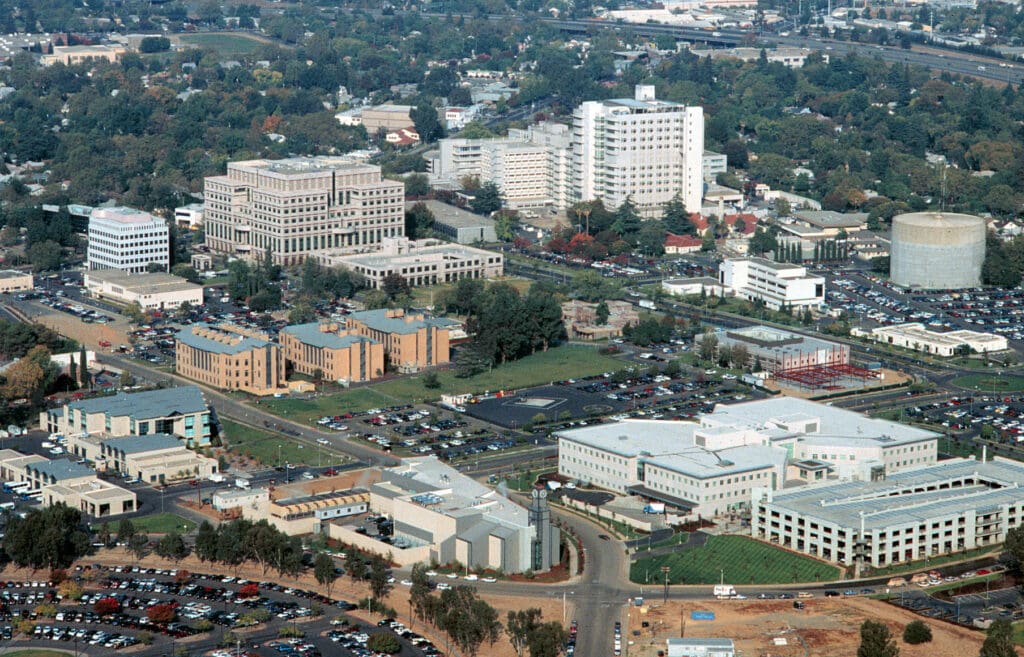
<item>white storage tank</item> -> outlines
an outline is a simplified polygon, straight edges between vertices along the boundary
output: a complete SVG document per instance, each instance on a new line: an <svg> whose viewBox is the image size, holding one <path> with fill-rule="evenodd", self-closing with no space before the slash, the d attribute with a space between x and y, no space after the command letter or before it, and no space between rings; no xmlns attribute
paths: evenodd
<svg viewBox="0 0 1024 657"><path fill-rule="evenodd" d="M892 222L890 275L892 282L900 286L927 289L958 289L976 287L981 284L981 271L985 255L986 223L984 219L972 215L936 212L898 214Z"/></svg>

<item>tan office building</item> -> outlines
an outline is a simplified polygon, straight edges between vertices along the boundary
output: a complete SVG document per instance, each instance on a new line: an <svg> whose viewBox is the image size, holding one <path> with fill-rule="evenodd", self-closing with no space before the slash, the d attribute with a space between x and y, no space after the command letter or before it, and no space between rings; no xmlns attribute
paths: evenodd
<svg viewBox="0 0 1024 657"><path fill-rule="evenodd" d="M450 332L459 326L457 322L443 318L437 318L422 314L408 314L402 309L381 309L356 312L348 316L346 327L350 333L367 337L382 343L391 365L400 371L409 372L449 362L450 356Z"/></svg>
<svg viewBox="0 0 1024 657"><path fill-rule="evenodd" d="M62 503L71 508L77 508L84 514L94 518L100 518L134 512L137 508L137 497L134 492L96 478L90 480L73 483L64 483L43 487L42 501L45 506Z"/></svg>
<svg viewBox="0 0 1024 657"><path fill-rule="evenodd" d="M269 249L276 264L284 266L300 264L309 256L325 250L362 251L376 248L383 238L404 235L404 183L382 179L380 167L352 161L343 157L297 157L280 160L254 160L228 163L226 175L206 177L204 217L206 245L215 251L257 259Z"/></svg>
<svg viewBox="0 0 1024 657"><path fill-rule="evenodd" d="M40 58L40 62L44 67L59 63L69 66L100 60L115 63L127 52L125 48L117 46L99 45L76 45L72 46L54 46L51 54L44 55Z"/></svg>
<svg viewBox="0 0 1024 657"><path fill-rule="evenodd" d="M382 289L386 277L391 274L398 274L411 286L424 286L457 281L466 278L497 278L504 274L503 253L433 239L411 240L405 237L385 238L380 249L374 252L348 255L326 254L320 256L319 261L328 267L340 266L359 273L369 288Z"/></svg>
<svg viewBox="0 0 1024 657"><path fill-rule="evenodd" d="M318 372L324 380L355 382L366 381L382 376L385 370L384 347L379 341L340 329L338 323L308 323L285 327L279 335L280 344L284 351L286 363L293 371L309 376L316 376Z"/></svg>
<svg viewBox="0 0 1024 657"><path fill-rule="evenodd" d="M16 270L4 270L0 272L0 293L6 293L31 290L34 285L33 275L27 272L23 272Z"/></svg>
<svg viewBox="0 0 1024 657"><path fill-rule="evenodd" d="M284 354L279 345L271 342L263 335L230 325L211 326L206 324L196 324L178 333L176 337L176 371L180 375L216 388L226 390L238 390L256 395L268 395L283 391L285 369Z"/></svg>
<svg viewBox="0 0 1024 657"><path fill-rule="evenodd" d="M361 123L366 129L371 138L376 135L378 130L382 129L389 132L411 127L415 124L410 115L413 106L405 105L380 105L375 107L363 108L361 115Z"/></svg>
<svg viewBox="0 0 1024 657"><path fill-rule="evenodd" d="M217 459L208 458L190 450L174 435L159 433L142 436L103 437L74 434L68 436L67 450L70 454L93 462L97 471L113 473L134 477L148 483L162 483L176 480L207 477L219 471Z"/></svg>

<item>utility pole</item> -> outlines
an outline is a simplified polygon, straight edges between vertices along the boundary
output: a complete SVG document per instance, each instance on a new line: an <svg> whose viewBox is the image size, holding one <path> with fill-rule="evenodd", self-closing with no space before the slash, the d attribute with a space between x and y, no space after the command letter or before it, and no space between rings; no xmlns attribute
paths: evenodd
<svg viewBox="0 0 1024 657"><path fill-rule="evenodd" d="M671 568L667 565L661 567L664 577L664 589L663 604L667 605L667 601L669 588L669 575Z"/></svg>

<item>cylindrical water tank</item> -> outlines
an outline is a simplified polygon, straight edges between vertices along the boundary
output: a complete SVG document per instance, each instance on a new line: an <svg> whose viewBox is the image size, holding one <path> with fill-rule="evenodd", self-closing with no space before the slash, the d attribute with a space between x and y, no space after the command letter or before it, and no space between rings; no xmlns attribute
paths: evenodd
<svg viewBox="0 0 1024 657"><path fill-rule="evenodd" d="M981 271L985 255L986 223L982 218L964 214L933 212L900 214L892 219L892 232L890 274L892 282L900 286L928 289L960 289L980 286Z"/></svg>

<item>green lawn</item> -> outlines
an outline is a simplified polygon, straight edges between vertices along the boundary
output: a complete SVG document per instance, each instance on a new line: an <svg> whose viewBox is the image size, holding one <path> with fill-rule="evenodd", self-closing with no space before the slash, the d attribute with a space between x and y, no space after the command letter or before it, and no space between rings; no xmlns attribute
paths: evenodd
<svg viewBox="0 0 1024 657"><path fill-rule="evenodd" d="M1016 392L1024 390L1024 376L1009 375L990 374L972 374L959 377L952 380L952 384L967 389L976 389L979 394L1009 392Z"/></svg>
<svg viewBox="0 0 1024 657"><path fill-rule="evenodd" d="M321 449L319 459L317 446L310 446L297 443L289 436L275 432L251 427L230 420L220 419L224 434L223 440L230 450L242 454L248 454L267 466L277 466L283 462L315 466L321 464L325 465L342 462L340 457L329 450Z"/></svg>
<svg viewBox="0 0 1024 657"><path fill-rule="evenodd" d="M261 407L283 417L307 421L314 420L326 415L338 415L350 411L360 411L375 407L436 400L444 393L482 393L486 391L511 390L549 383L558 380L588 376L622 368L623 361L599 354L596 347L577 345L564 345L544 351L469 378L457 378L451 371L438 371L440 387L428 390L422 383L423 374L401 377L367 386L306 400L284 398L260 401Z"/></svg>
<svg viewBox="0 0 1024 657"><path fill-rule="evenodd" d="M250 54L262 46L264 42L246 35L237 33L199 33L181 35L177 37L182 44L199 48L215 50L224 58L230 58Z"/></svg>
<svg viewBox="0 0 1024 657"><path fill-rule="evenodd" d="M669 566L669 582L675 584L717 584L724 573L725 582L734 585L832 581L840 578L839 568L742 536L710 536L705 547L666 555L640 559L632 564L630 575L631 581L643 583L649 578L654 583L662 582L661 566Z"/></svg>
<svg viewBox="0 0 1024 657"><path fill-rule="evenodd" d="M142 532L160 534L165 534L176 530L182 533L186 533L195 528L195 522L175 514L168 512L164 512L130 519L136 529Z"/></svg>
<svg viewBox="0 0 1024 657"><path fill-rule="evenodd" d="M879 577L889 575L910 574L927 571L948 563L972 559L1001 551L1001 546L990 546L967 551L961 551L954 553L915 561L909 564L903 563L883 568L866 570L863 576L870 577Z"/></svg>

